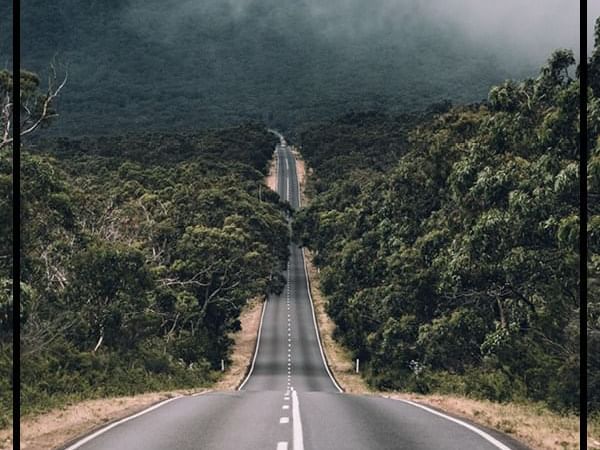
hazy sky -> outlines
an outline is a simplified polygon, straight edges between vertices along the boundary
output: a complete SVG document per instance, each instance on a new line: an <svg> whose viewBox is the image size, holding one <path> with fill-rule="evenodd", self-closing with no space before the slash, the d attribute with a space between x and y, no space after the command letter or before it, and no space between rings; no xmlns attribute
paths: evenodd
<svg viewBox="0 0 600 450"><path fill-rule="evenodd" d="M455 23L472 39L481 40L490 45L512 47L517 51L526 51L532 56L545 54L555 48L566 47L579 51L580 8L578 0L503 0L499 1L479 0L424 0L428 13L438 20ZM600 4L600 0L587 0L597 8Z"/></svg>
<svg viewBox="0 0 600 450"><path fill-rule="evenodd" d="M543 62L553 49L567 47L579 52L580 9L578 0L360 0L162 0L164 12L159 12L160 22L172 29L181 20L189 20L195 16L200 19L216 14L229 14L233 20L243 20L248 9L266 5L265 23L275 16L288 23L291 33L297 20L312 22L323 29L323 35L331 38L348 36L355 38L364 34L381 32L390 33L401 39L408 37L401 31L406 19L430 21L441 27L454 27L460 29L466 38L490 49ZM138 16L151 9L147 0L133 0L134 15ZM588 0L590 15L600 16L600 0ZM590 18L588 29L592 29Z"/></svg>

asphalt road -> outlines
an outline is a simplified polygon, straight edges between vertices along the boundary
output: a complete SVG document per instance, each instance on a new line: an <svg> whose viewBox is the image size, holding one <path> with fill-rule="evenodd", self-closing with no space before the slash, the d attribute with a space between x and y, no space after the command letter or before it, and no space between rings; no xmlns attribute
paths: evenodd
<svg viewBox="0 0 600 450"><path fill-rule="evenodd" d="M324 362L315 327L307 286L302 250L293 245L286 275L288 283L281 295L269 297L264 309L258 348L250 375L237 392L212 392L197 396L174 399L90 435L67 448L91 450L233 449L266 450L307 449L338 450L400 449L415 450L447 449L458 450L518 450L526 447L497 432L476 427L469 423L405 402L372 396L359 396L342 393L330 376ZM278 192L296 209L299 205L299 192L293 155L280 134L281 144L277 146L278 166Z"/></svg>

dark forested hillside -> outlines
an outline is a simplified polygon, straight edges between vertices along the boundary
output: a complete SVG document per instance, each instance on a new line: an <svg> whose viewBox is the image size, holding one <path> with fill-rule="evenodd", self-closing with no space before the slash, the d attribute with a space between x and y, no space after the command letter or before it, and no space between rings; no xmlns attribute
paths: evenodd
<svg viewBox="0 0 600 450"><path fill-rule="evenodd" d="M310 205L297 214L294 226L296 237L315 252L315 262L321 270L321 286L328 299L328 312L337 325L336 336L360 360L367 380L377 388L459 393L502 401L520 399L541 400L557 410L577 410L579 403L578 197L579 117L579 79L572 77L575 60L570 51L556 51L535 78L493 86L485 102L468 106L442 107L409 131L415 117L397 118L382 115L348 116L300 134L303 152L314 171L313 178L316 193Z"/></svg>
<svg viewBox="0 0 600 450"><path fill-rule="evenodd" d="M259 124L246 124L233 129L199 131L184 136L159 134L45 142L22 154L22 412L26 413L62 403L65 399L120 394L176 387L197 386L210 382L221 359L228 360L231 341L227 333L239 329L239 312L247 300L281 288L280 271L288 257L288 228L278 196L262 186L266 168L276 139ZM8 155L2 156L2 180L11 173ZM8 198L8 184L2 183L2 199ZM3 398L11 392L3 389Z"/></svg>
<svg viewBox="0 0 600 450"><path fill-rule="evenodd" d="M69 84L60 100L60 117L50 131L61 134L113 133L129 129L154 129L203 127L228 125L249 119L266 121L269 125L286 128L309 121L339 115L351 109L389 109L395 111L413 111L445 98L459 102L479 100L485 96L489 87L511 75L520 75L531 71L529 59L514 52L508 57L497 49L484 49L481 43L468 39L459 28L429 19L416 1L399 2L394 10L386 0L367 2L327 2L258 0L242 1L129 0L125 1L26 0L22 10L22 63L42 75L54 57L69 66Z"/></svg>

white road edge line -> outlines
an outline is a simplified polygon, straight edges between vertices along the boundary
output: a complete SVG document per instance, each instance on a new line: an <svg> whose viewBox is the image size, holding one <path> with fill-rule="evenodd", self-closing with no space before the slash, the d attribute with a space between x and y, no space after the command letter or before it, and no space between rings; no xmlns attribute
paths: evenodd
<svg viewBox="0 0 600 450"><path fill-rule="evenodd" d="M169 403L173 401L185 397L183 396L177 396L154 405L135 414L124 418L105 427L89 435L68 447L64 450L74 450L79 448L83 445L92 440L111 429L116 427L128 421L132 420L156 409Z"/></svg>
<svg viewBox="0 0 600 450"><path fill-rule="evenodd" d="M427 411L432 414L439 416L453 422L466 428L470 430L479 435L496 447L501 450L512 450L512 449L490 435L482 430L472 425L460 420L442 413L426 406L413 402L409 400L399 399L392 399L395 400L400 401L422 409Z"/></svg>
<svg viewBox="0 0 600 450"><path fill-rule="evenodd" d="M268 301L268 296L264 302L260 320L257 338L255 349L250 369L246 377L240 385L237 390L241 391L249 379L252 374L254 368L258 353L259 349L261 335L262 331L263 321Z"/></svg>
<svg viewBox="0 0 600 450"><path fill-rule="evenodd" d="M294 389L292 392L292 407L293 429L293 450L304 450L303 438L303 434L300 413L299 402L297 393Z"/></svg>
<svg viewBox="0 0 600 450"><path fill-rule="evenodd" d="M308 279L308 275L305 256L304 249L305 248L301 248L302 252L303 263L305 274L305 280L307 288L307 292L309 297L315 331L323 363L328 374L335 387L337 388L339 392L344 392L333 376L330 370L325 357L319 333L316 318L315 309L314 309L312 296L310 290L310 285Z"/></svg>

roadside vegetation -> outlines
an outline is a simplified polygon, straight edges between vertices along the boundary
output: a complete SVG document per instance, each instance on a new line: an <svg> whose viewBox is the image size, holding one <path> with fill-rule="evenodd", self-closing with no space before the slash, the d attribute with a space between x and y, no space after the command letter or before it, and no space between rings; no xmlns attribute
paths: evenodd
<svg viewBox="0 0 600 450"><path fill-rule="evenodd" d="M353 114L298 132L296 140L314 175L309 179L310 205L295 215L294 237L312 250L328 312L335 323L335 338L361 362L363 376L373 389L461 395L500 402L518 401L537 402L559 413L576 413L579 409L579 332L578 240L579 81L572 52L559 49L550 58L537 77L520 82L508 81L491 89L486 102L462 106L439 104L420 115L392 116L380 113ZM599 410L595 390L588 402L592 412ZM591 218L592 235L596 220Z"/></svg>
<svg viewBox="0 0 600 450"><path fill-rule="evenodd" d="M281 288L280 271L287 261L287 225L278 196L262 185L276 139L260 124L248 124L226 129L200 131L186 135L149 134L39 142L22 152L22 315L21 406L23 415L46 410L74 400L204 386L216 380L222 359L229 362L233 331L239 330L239 313L248 300ZM9 421L10 389L1 389L3 425ZM4 153L0 159L1 180L10 178L10 156ZM2 183L2 200L10 197L9 184ZM8 235L10 222L3 223L3 236ZM1 371L9 372L8 361L2 360ZM7 345L8 334L3 333L2 345Z"/></svg>

